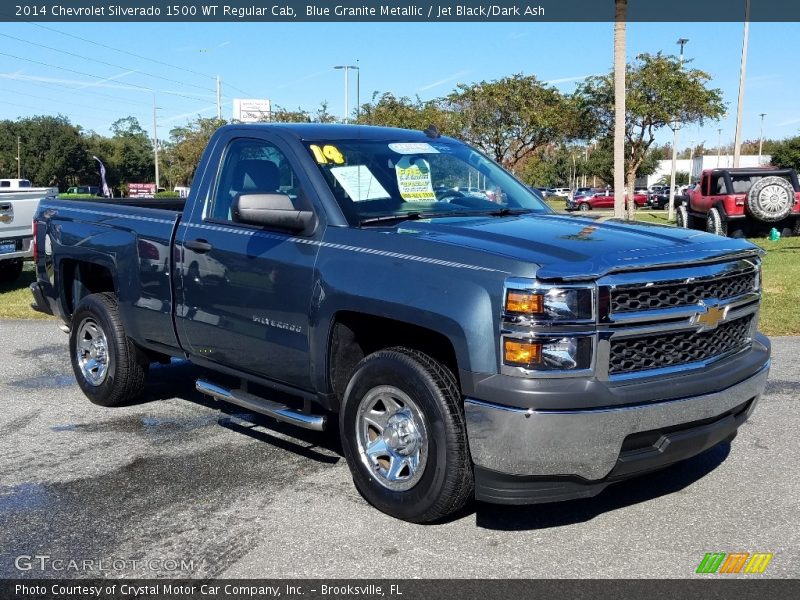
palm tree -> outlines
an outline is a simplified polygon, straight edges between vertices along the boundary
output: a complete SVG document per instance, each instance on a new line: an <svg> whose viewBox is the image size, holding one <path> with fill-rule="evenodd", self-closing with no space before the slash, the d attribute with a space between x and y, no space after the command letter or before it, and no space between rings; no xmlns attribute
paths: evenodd
<svg viewBox="0 0 800 600"><path fill-rule="evenodd" d="M626 54L626 28L627 0L615 0L614 55L615 116L614 123L614 187L615 191L614 208L614 218L623 218L625 214L625 179L624 156L625 124Z"/></svg>

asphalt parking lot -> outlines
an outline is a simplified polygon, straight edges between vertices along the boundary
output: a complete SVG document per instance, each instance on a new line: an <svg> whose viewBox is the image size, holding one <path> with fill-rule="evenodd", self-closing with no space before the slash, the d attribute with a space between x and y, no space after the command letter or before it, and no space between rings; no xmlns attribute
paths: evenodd
<svg viewBox="0 0 800 600"><path fill-rule="evenodd" d="M75 385L67 356L67 338L53 322L0 321L0 577L102 576L395 578L692 577L705 552L772 552L774 557L763 577L800 577L800 371L797 367L800 338L774 338L774 362L766 395L735 441L665 471L611 487L594 499L531 507L508 507L474 504L452 521L422 527L391 519L368 506L353 487L335 435L296 431L215 403L194 392L193 380L200 371L185 363L153 369L145 403L109 410L90 404ZM93 561L93 571L71 567L69 561ZM31 562L18 556L48 556Z"/></svg>

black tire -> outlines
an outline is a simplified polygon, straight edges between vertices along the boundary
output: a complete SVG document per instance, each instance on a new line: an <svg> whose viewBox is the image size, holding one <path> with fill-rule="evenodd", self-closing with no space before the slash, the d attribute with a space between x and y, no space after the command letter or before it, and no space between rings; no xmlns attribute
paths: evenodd
<svg viewBox="0 0 800 600"><path fill-rule="evenodd" d="M587 212L591 210L591 205L588 203L584 202L579 204L578 209L583 212Z"/></svg>
<svg viewBox="0 0 800 600"><path fill-rule="evenodd" d="M17 280L23 271L23 259L7 259L5 260L0 260L0 283L11 283Z"/></svg>
<svg viewBox="0 0 800 600"><path fill-rule="evenodd" d="M459 510L473 495L474 483L461 396L457 382L451 371L425 353L402 347L397 347L376 352L364 358L356 367L345 392L340 414L340 431L343 450L357 488L368 502L386 514L409 522L422 523L439 520ZM417 464L418 472L408 470L406 480L390 481L391 468L367 451L375 440L393 438L389 425L381 431L368 424L366 415L382 415L390 423L401 411L392 412L388 403L384 405L384 411L372 412L367 410L381 390L389 390L386 394L396 394L393 399L418 417L415 432L420 430L423 442L417 437ZM409 487L405 489L390 489L392 485Z"/></svg>
<svg viewBox="0 0 800 600"><path fill-rule="evenodd" d="M795 219L794 224L792 230L792 235L796 237L800 236L800 217L799 217Z"/></svg>
<svg viewBox="0 0 800 600"><path fill-rule="evenodd" d="M91 402L98 405L109 407L127 404L135 400L143 390L149 364L143 353L138 352L131 340L126 335L118 311L116 298L112 293L90 294L81 300L72 317L69 345L72 366L78 385ZM79 345L94 348L95 354L85 350L78 354ZM99 333L93 337L92 328ZM93 358L95 366L90 365Z"/></svg>
<svg viewBox="0 0 800 600"><path fill-rule="evenodd" d="M706 221L706 232L722 236L727 236L728 233L727 228L727 222L722 217L719 211L715 208L710 208L707 214Z"/></svg>
<svg viewBox="0 0 800 600"><path fill-rule="evenodd" d="M675 216L676 218L676 226L682 228L689 228L689 218L687 208L683 205L681 205L676 208Z"/></svg>
<svg viewBox="0 0 800 600"><path fill-rule="evenodd" d="M780 221L788 216L795 203L795 192L792 184L781 177L771 176L761 178L753 184L747 195L746 204L749 214L762 221L772 223Z"/></svg>

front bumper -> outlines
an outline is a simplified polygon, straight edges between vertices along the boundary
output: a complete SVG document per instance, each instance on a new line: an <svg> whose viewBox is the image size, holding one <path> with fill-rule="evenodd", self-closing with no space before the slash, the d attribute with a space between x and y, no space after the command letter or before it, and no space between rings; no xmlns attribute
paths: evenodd
<svg viewBox="0 0 800 600"><path fill-rule="evenodd" d="M769 368L768 359L759 370L745 379L720 391L651 403L570 410L546 410L514 408L470 398L464 400L470 450L475 467L476 497L480 500L505 503L535 503L595 495L612 482L659 468L695 455L716 444L734 436L738 428L752 412L765 386Z"/></svg>

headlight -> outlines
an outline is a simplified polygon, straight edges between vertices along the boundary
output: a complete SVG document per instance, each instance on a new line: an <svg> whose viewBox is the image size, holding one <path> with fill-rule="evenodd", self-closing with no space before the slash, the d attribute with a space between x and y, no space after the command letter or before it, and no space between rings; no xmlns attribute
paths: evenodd
<svg viewBox="0 0 800 600"><path fill-rule="evenodd" d="M589 336L581 337L554 337L550 338L525 340L512 338L503 338L503 357L505 365L520 367L530 370L549 371L559 371L582 370L591 368L593 338Z"/></svg>
<svg viewBox="0 0 800 600"><path fill-rule="evenodd" d="M506 292L504 308L507 317L524 316L533 317L537 320L548 321L590 321L594 319L594 287L578 286L551 286L536 286L529 289L516 289L509 287Z"/></svg>

